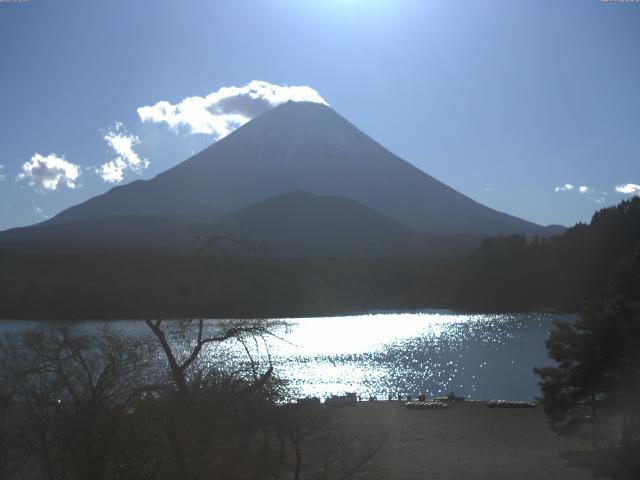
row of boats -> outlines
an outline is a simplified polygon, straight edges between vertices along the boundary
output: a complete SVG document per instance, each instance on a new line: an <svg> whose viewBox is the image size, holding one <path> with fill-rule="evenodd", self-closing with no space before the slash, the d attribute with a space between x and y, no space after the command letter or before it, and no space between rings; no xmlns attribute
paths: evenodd
<svg viewBox="0 0 640 480"><path fill-rule="evenodd" d="M492 400L486 403L489 408L533 408L537 406L536 402L525 401L509 400Z"/></svg>
<svg viewBox="0 0 640 480"><path fill-rule="evenodd" d="M465 401L464 397L458 397L453 392L448 395L431 399L427 399L425 395L419 395L418 400L412 400L409 395L403 405L408 409L419 409L423 410L430 409L447 409L449 404ZM329 406L356 406L359 400L361 401L354 392L349 392L344 395L333 395L327 398L324 403ZM492 408L531 408L536 407L536 402L517 400L492 400L486 403L487 407ZM317 405L321 403L320 399L316 397L298 399L297 403L304 405ZM370 397L368 401L376 401L377 397Z"/></svg>

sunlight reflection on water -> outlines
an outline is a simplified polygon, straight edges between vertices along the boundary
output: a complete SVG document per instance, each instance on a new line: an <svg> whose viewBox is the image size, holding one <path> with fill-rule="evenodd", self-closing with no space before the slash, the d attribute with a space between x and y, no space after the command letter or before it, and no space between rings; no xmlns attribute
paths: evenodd
<svg viewBox="0 0 640 480"><path fill-rule="evenodd" d="M346 391L355 391L364 398L374 395L381 399L400 394L416 396L420 393L439 395L452 391L473 399L507 398L531 399L540 394L532 370L534 366L549 365L544 342L556 316L536 314L498 315L467 315L448 312L426 312L301 319L291 320L285 342L271 342L270 347L276 371L286 378L300 395L324 397Z"/></svg>
<svg viewBox="0 0 640 480"><path fill-rule="evenodd" d="M419 313L387 313L353 316L293 319L277 333L283 340L269 339L269 353L277 375L287 380L297 396L318 396L322 398L347 391L355 391L365 399L372 395L384 400L389 395L411 395L415 398L420 392L434 397L451 392L474 399L506 398L511 399L532 399L540 394L532 367L549 365L544 343L554 320L571 316L540 314L486 315L474 314L459 314L448 311L427 311ZM236 358L231 363L242 362L245 357L243 347L227 345L211 352L211 358ZM110 324L132 335L151 335L143 321L117 321ZM39 322L2 321L0 332L32 327ZM81 328L100 329L101 322L81 322ZM230 355L215 356L225 350ZM267 351L257 352L266 359Z"/></svg>

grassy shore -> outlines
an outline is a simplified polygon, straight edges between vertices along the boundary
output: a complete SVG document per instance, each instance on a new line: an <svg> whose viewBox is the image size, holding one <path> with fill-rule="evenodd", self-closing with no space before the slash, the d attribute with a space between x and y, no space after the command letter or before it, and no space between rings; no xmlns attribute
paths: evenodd
<svg viewBox="0 0 640 480"><path fill-rule="evenodd" d="M560 456L562 452L580 449L582 445L559 437L550 430L541 408L521 409L488 409L485 402L464 402L450 405L447 410L407 410L401 402L360 402L356 408L342 408L341 417L351 430L360 432L372 438L382 436L386 438L384 446L358 474L358 479L416 480L420 479L457 480L463 479L522 480L527 479L566 480L591 478L590 472L568 466Z"/></svg>

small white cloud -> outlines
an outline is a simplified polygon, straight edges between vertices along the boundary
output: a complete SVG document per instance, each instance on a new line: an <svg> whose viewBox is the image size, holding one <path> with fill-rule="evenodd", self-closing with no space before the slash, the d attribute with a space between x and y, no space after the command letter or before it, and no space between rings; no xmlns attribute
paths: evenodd
<svg viewBox="0 0 640 480"><path fill-rule="evenodd" d="M80 169L79 165L68 162L61 155L60 157L55 154L50 154L46 157L37 153L35 153L30 160L22 165L22 172L17 176L16 181L27 180L28 184L44 191L50 191L55 190L60 186L64 185L71 189L75 189L77 185L76 182L80 174Z"/></svg>
<svg viewBox="0 0 640 480"><path fill-rule="evenodd" d="M130 170L140 175L143 170L147 169L150 163L148 160L140 158L138 154L133 150L134 146L140 143L139 137L128 133L124 125L120 122L116 122L114 126L107 131L103 138L117 157L99 166L96 170L98 174L105 182L112 183L120 183L124 178L126 170Z"/></svg>
<svg viewBox="0 0 640 480"><path fill-rule="evenodd" d="M571 184L567 183L562 186L557 187L554 189L556 193L557 192L568 191L572 191L576 188Z"/></svg>
<svg viewBox="0 0 640 480"><path fill-rule="evenodd" d="M97 172L105 182L110 183L117 183L121 182L124 178L124 172L128 165L120 158L115 159L105 163L98 167Z"/></svg>
<svg viewBox="0 0 640 480"><path fill-rule="evenodd" d="M555 187L554 192L573 192L578 193L582 195L587 199L595 203L600 204L604 203L605 201L606 192L602 192L595 189L586 185L581 185L576 187L575 185L568 183L561 186Z"/></svg>
<svg viewBox="0 0 640 480"><path fill-rule="evenodd" d="M50 216L44 213L43 209L34 204L32 204L32 210L34 215L41 219L45 220L49 218L50 218Z"/></svg>
<svg viewBox="0 0 640 480"><path fill-rule="evenodd" d="M5 179L6 181L6 176L4 174L0 174L0 182L4 181ZM4 168L4 165L0 164L0 170L1 172Z"/></svg>
<svg viewBox="0 0 640 480"><path fill-rule="evenodd" d="M640 185L631 183L627 183L629 184L624 184L616 186L615 189L616 192L629 195L640 195Z"/></svg>
<svg viewBox="0 0 640 480"><path fill-rule="evenodd" d="M307 86L283 86L262 81L253 81L242 87L224 87L203 97L196 96L186 98L176 104L161 100L152 106L144 106L137 109L138 114L142 122L165 123L176 132L180 126L187 127L192 134L207 134L212 136L216 139L224 137L240 126L260 114L288 101L304 101L327 104L317 91Z"/></svg>

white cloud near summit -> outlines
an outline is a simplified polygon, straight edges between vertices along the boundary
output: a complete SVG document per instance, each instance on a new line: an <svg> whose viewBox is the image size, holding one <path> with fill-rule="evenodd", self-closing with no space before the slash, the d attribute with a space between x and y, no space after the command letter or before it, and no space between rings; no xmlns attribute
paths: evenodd
<svg viewBox="0 0 640 480"><path fill-rule="evenodd" d="M175 105L163 100L152 106L144 106L137 109L138 114L142 122L165 123L176 132L180 126L187 128L191 134L208 134L218 139L227 135L256 116L288 101L304 101L327 104L317 91L308 86L285 86L255 80L242 87L224 87L203 97L197 96L185 98Z"/></svg>
<svg viewBox="0 0 640 480"><path fill-rule="evenodd" d="M631 183L627 183L629 184L625 184L619 185L615 187L615 191L619 193L631 195L640 195L640 185Z"/></svg>
<svg viewBox="0 0 640 480"><path fill-rule="evenodd" d="M116 156L115 158L99 166L96 170L99 176L107 183L118 183L123 180L127 170L131 170L135 173L139 174L149 166L150 162L145 159L141 159L138 154L134 151L134 146L140 143L139 137L128 133L124 125L120 122L116 122L115 125L102 136Z"/></svg>
<svg viewBox="0 0 640 480"><path fill-rule="evenodd" d="M22 172L16 177L16 181L27 181L29 185L45 191L50 191L55 190L61 186L65 186L71 189L75 189L77 185L76 182L80 174L80 166L66 161L63 156L58 156L53 153L46 156L36 153L32 157L30 161L25 162L22 166Z"/></svg>

